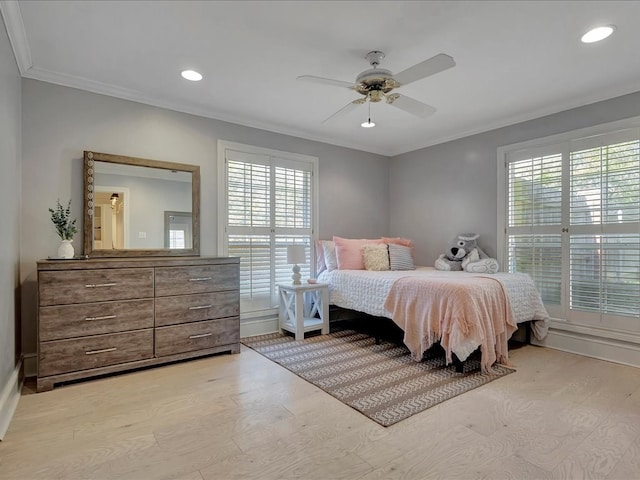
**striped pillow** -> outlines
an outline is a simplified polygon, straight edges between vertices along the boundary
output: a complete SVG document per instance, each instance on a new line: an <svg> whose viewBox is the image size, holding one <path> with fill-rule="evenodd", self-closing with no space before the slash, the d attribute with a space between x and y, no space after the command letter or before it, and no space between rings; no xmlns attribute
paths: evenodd
<svg viewBox="0 0 640 480"><path fill-rule="evenodd" d="M409 239L401 237L382 237L382 239L385 243L389 244L393 244L405 246L411 248L412 258L414 254L414 247L415 249L414 242L410 239Z"/></svg>
<svg viewBox="0 0 640 480"><path fill-rule="evenodd" d="M389 249L390 267L391 270L414 270L415 268L410 248L409 247L393 244L392 243L388 245Z"/></svg>

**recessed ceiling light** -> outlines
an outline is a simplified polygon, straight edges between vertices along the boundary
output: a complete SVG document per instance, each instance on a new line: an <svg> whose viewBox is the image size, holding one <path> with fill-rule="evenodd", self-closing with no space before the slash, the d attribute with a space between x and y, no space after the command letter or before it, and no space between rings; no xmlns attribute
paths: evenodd
<svg viewBox="0 0 640 480"><path fill-rule="evenodd" d="M615 29L615 26L611 25L596 27L590 30L581 37L581 41L584 43L592 43L600 41L608 37L612 34Z"/></svg>
<svg viewBox="0 0 640 480"><path fill-rule="evenodd" d="M193 70L185 70L181 72L181 76L186 79L192 81L198 81L202 80L203 76L199 73Z"/></svg>

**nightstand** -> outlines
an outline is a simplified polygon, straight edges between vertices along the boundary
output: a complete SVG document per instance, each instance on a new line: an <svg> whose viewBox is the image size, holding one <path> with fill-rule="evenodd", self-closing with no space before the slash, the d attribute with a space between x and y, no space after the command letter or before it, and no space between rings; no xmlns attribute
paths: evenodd
<svg viewBox="0 0 640 480"><path fill-rule="evenodd" d="M322 334L329 334L329 301L328 284L318 283L314 284L288 285L283 284L279 285L279 329L295 333L295 340L303 340L305 332L320 330Z"/></svg>

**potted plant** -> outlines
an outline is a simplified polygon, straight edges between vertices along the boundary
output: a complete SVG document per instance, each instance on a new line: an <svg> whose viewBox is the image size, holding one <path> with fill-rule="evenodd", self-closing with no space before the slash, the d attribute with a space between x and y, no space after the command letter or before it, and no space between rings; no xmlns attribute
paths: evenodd
<svg viewBox="0 0 640 480"><path fill-rule="evenodd" d="M58 235L61 239L61 243L58 249L58 258L70 259L74 257L74 249L71 243L75 234L77 233L77 229L75 225L77 219L70 220L70 212L71 201L70 199L66 209L62 207L58 198L56 210L49 208L51 215L51 219Z"/></svg>

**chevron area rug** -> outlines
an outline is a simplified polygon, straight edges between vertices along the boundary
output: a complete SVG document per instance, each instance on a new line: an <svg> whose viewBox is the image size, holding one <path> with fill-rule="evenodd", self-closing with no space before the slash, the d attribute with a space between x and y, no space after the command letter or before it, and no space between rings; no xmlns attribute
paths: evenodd
<svg viewBox="0 0 640 480"><path fill-rule="evenodd" d="M454 365L444 366L444 352L438 347L426 352L422 362L413 362L406 346L383 340L378 346L370 335L347 329L295 341L292 336L278 333L241 339L243 344L301 377L383 426L387 427L435 405L513 372L513 370L498 365L494 366L494 374L481 374L479 358L473 356L466 360L463 373L456 373Z"/></svg>

